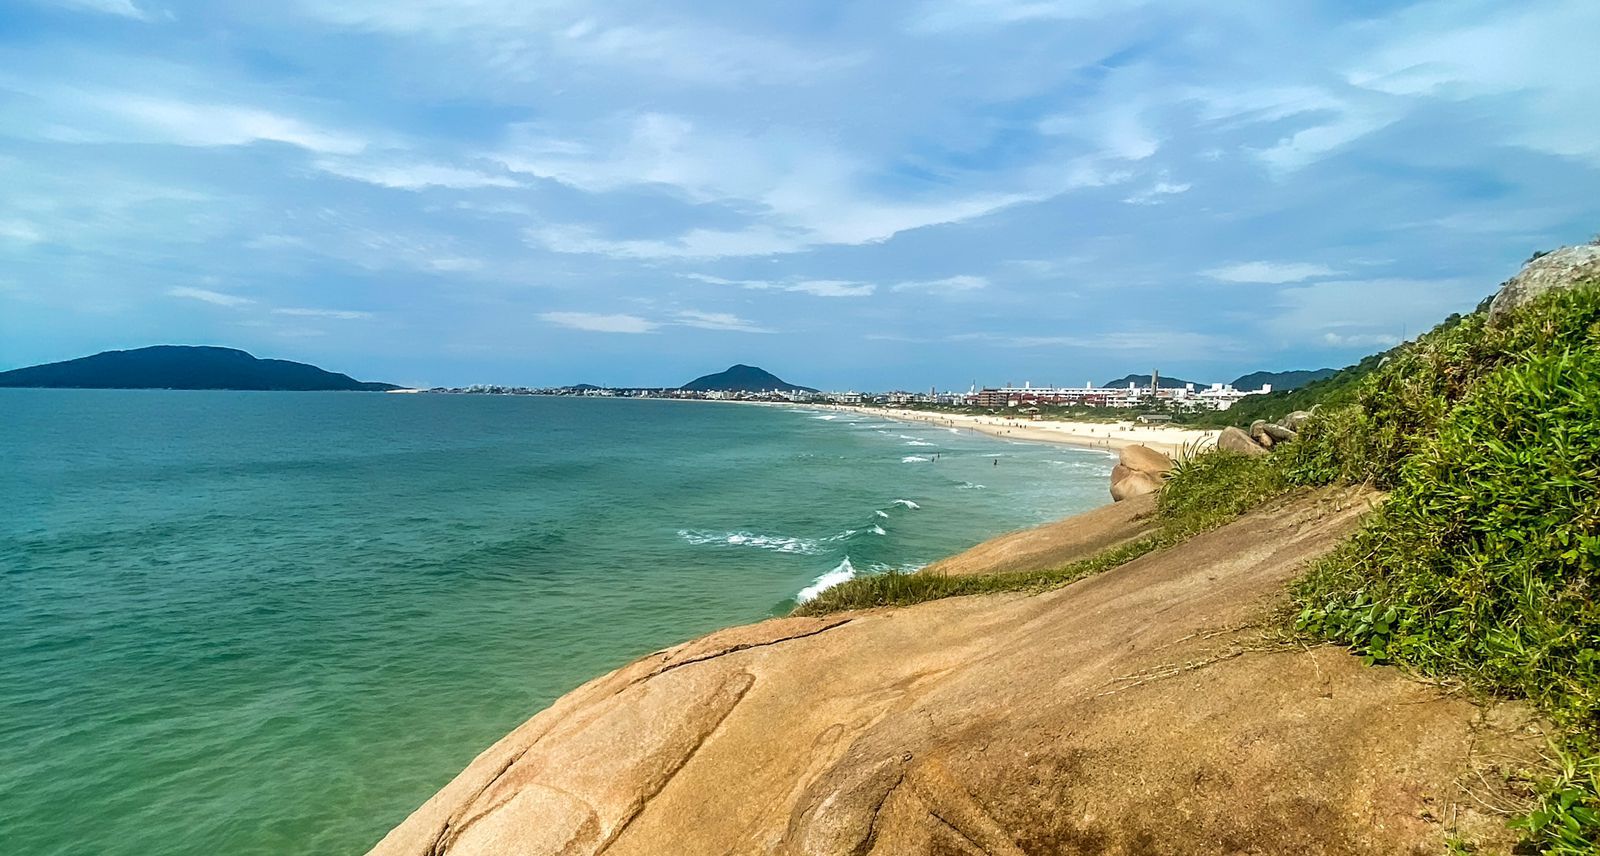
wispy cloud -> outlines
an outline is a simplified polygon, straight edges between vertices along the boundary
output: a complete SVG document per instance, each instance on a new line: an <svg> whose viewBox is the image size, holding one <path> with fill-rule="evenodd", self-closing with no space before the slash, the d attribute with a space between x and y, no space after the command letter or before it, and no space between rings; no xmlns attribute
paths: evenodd
<svg viewBox="0 0 1600 856"><path fill-rule="evenodd" d="M100 13L138 20L149 20L150 16L131 0L54 0L54 4L76 10ZM48 5L48 0L35 0L43 4Z"/></svg>
<svg viewBox="0 0 1600 856"><path fill-rule="evenodd" d="M755 333L771 333L775 331L729 313L704 312L693 310L682 310L674 314L674 323L684 326L702 329Z"/></svg>
<svg viewBox="0 0 1600 856"><path fill-rule="evenodd" d="M491 187L512 188L520 186L521 182L509 176L492 174L484 171L447 165L418 162L387 162L348 158L321 158L316 163L317 168L330 174L383 187L407 190L420 190L432 187L467 189Z"/></svg>
<svg viewBox="0 0 1600 856"><path fill-rule="evenodd" d="M1204 275L1214 280L1237 283L1279 284L1298 282L1335 275L1339 272L1323 265L1310 263L1290 263L1266 261L1253 261L1227 265L1202 271Z"/></svg>
<svg viewBox="0 0 1600 856"><path fill-rule="evenodd" d="M828 298L869 297L878 289L875 284L843 280L805 279L798 278L783 281L763 280L735 280L695 273L681 275L685 278L716 285L734 286L752 290L793 292Z"/></svg>
<svg viewBox="0 0 1600 856"><path fill-rule="evenodd" d="M541 312L538 317L548 323L568 328L592 332L631 334L652 333L661 325L634 315L624 314L608 314L565 311Z"/></svg>
<svg viewBox="0 0 1600 856"><path fill-rule="evenodd" d="M252 305L258 302L253 299L206 289L191 287L173 287L166 291L167 296L198 301L218 306L229 307L240 307Z"/></svg>
<svg viewBox="0 0 1600 856"><path fill-rule="evenodd" d="M279 315L300 317L345 320L353 320L368 319L373 317L373 313L365 311L291 307L273 308L272 313Z"/></svg>
<svg viewBox="0 0 1600 856"><path fill-rule="evenodd" d="M891 290L896 292L915 291L942 293L955 293L970 292L988 288L991 283L986 277L967 275L957 275L940 279L902 282L892 285Z"/></svg>

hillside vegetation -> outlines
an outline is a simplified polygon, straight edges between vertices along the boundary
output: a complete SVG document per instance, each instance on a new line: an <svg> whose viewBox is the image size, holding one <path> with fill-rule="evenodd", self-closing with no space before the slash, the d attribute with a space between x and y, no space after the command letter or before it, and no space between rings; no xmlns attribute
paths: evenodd
<svg viewBox="0 0 1600 856"><path fill-rule="evenodd" d="M1590 281L1547 295L1492 324L1485 309L1448 321L1421 338L1301 392L1319 395L1319 411L1294 442L1269 457L1239 460L1237 466L1258 471L1249 482L1280 480L1285 487L1364 482L1390 490L1390 498L1352 539L1318 562L1295 588L1299 632L1348 646L1369 663L1393 663L1477 692L1527 699L1547 714L1559 729L1559 774L1543 788L1539 806L1516 822L1527 834L1529 852L1572 854L1600 853L1600 605L1595 602L1600 576L1600 283ZM1227 481L1193 465L1176 474L1169 489L1227 491ZM1275 401L1279 410L1306 404L1287 395Z"/></svg>

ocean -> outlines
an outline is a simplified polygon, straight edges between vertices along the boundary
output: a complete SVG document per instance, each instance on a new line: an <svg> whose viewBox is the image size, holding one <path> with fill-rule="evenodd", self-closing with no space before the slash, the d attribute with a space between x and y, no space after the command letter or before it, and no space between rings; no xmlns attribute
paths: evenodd
<svg viewBox="0 0 1600 856"><path fill-rule="evenodd" d="M886 422L860 413L692 402L487 396L0 389L0 832L9 853L113 855L360 854L493 742L569 689L644 654L718 628L784 614L804 594L851 575L917 567L994 535L1105 504L1112 458L1104 452L1022 443L929 425Z"/></svg>

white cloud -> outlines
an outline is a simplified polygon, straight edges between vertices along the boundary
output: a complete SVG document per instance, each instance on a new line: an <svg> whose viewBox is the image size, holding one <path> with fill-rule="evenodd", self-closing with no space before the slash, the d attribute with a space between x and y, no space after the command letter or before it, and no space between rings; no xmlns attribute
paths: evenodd
<svg viewBox="0 0 1600 856"><path fill-rule="evenodd" d="M1191 189L1191 185L1187 183L1175 183L1162 180L1148 188L1127 197L1122 201L1129 204L1146 205L1153 205L1162 203L1169 196L1185 193Z"/></svg>
<svg viewBox="0 0 1600 856"><path fill-rule="evenodd" d="M55 0L56 4L73 9L106 14L140 20L150 20L150 16L130 0Z"/></svg>
<svg viewBox="0 0 1600 856"><path fill-rule="evenodd" d="M685 278L710 284L732 286L753 290L783 291L809 294L814 296L834 298L847 297L864 297L872 295L878 288L874 284L843 280L802 279L798 278L780 281L766 280L735 280L694 273L681 275Z"/></svg>
<svg viewBox="0 0 1600 856"><path fill-rule="evenodd" d="M1387 334L1343 334L1335 332L1326 332L1321 337L1321 341L1329 346L1345 348L1365 347L1370 348L1390 348L1400 344L1401 340L1398 336Z"/></svg>
<svg viewBox="0 0 1600 856"><path fill-rule="evenodd" d="M759 333L771 333L775 331L728 313L719 313L690 310L683 310L675 313L675 324L702 329L714 330Z"/></svg>
<svg viewBox="0 0 1600 856"><path fill-rule="evenodd" d="M205 289L190 287L173 287L166 291L167 296L184 299L191 299L219 306L230 307L241 307L257 303L252 299Z"/></svg>
<svg viewBox="0 0 1600 856"><path fill-rule="evenodd" d="M43 235L35 226L28 222L20 220L0 220L0 240L8 240L23 244L34 244L43 241Z"/></svg>
<svg viewBox="0 0 1600 856"><path fill-rule="evenodd" d="M861 61L855 53L810 52L772 38L694 21L691 15L677 14L671 24L650 24L638 13L619 23L602 19L600 6L560 0L341 0L335 3L302 0L303 12L334 25L410 37L420 44L446 50L463 61L489 67L500 78L548 84L586 69L621 69L654 79L664 78L707 86L728 87L749 83L807 82L830 70L845 67Z"/></svg>
<svg viewBox="0 0 1600 856"><path fill-rule="evenodd" d="M984 289L990 285L990 281L985 277L968 275L957 275L935 280L911 281L897 283L891 287L892 291L900 292L907 291L922 291L952 293L968 292Z"/></svg>
<svg viewBox="0 0 1600 856"><path fill-rule="evenodd" d="M427 266L436 271L449 273L454 272L464 272L480 270L484 267L483 262L477 259L464 257L441 257L428 260Z"/></svg>
<svg viewBox="0 0 1600 856"><path fill-rule="evenodd" d="M773 133L756 135L704 129L683 117L646 112L597 136L600 142L551 135L525 125L517 130L511 143L496 158L512 171L548 179L593 194L628 189L655 189L692 204L716 203L745 215L751 223L739 228L693 227L670 239L623 239L607 237L586 226L554 225L532 230L529 236L554 251L642 259L700 259L787 254L825 245L862 245L882 242L913 229L969 221L1021 203L1046 199L1072 187L1095 186L1121 178L1080 160L1064 167L1053 161L996 176L977 174L924 195L893 199L869 188L879 179L872 164L828 141Z"/></svg>
<svg viewBox="0 0 1600 856"><path fill-rule="evenodd" d="M911 30L921 32L937 32L975 28L986 28L1042 20L1078 20L1096 18L1144 5L1145 0L933 0L923 3L911 21Z"/></svg>
<svg viewBox="0 0 1600 856"><path fill-rule="evenodd" d="M871 296L875 291L876 285L834 280L806 280L783 286L783 290L804 293L820 297L843 298Z"/></svg>
<svg viewBox="0 0 1600 856"><path fill-rule="evenodd" d="M1039 123L1039 131L1044 134L1073 136L1092 143L1100 156L1124 161L1139 161L1151 157L1160 149L1161 141L1144 120L1140 106L1136 104L1117 104L1107 109L1088 112L1075 112L1047 117Z"/></svg>
<svg viewBox="0 0 1600 856"><path fill-rule="evenodd" d="M363 311L288 307L272 309L273 314L288 316L332 319L343 320L355 320L372 318L374 313Z"/></svg>
<svg viewBox="0 0 1600 856"><path fill-rule="evenodd" d="M1402 98L1461 101L1505 94L1516 97L1496 102L1494 120L1484 126L1527 149L1600 162L1600 111L1595 111L1593 76L1582 71L1593 67L1596 33L1600 33L1600 5L1589 0L1553 0L1485 7L1490 15L1466 16L1450 3L1425 4L1401 19L1400 34L1354 64L1345 76L1352 85Z"/></svg>
<svg viewBox="0 0 1600 856"><path fill-rule="evenodd" d="M99 118L121 119L127 126L102 130L111 137L198 147L246 145L259 142L276 142L292 145L318 153L347 155L362 152L367 142L357 135L323 128L301 120L254 107L193 102L170 98L123 93L97 92L84 97Z"/></svg>
<svg viewBox="0 0 1600 856"><path fill-rule="evenodd" d="M549 323L574 329L595 332L638 334L654 332L660 325L656 323L637 316L625 314L606 314L582 312L563 312L543 312L537 317Z"/></svg>
<svg viewBox="0 0 1600 856"><path fill-rule="evenodd" d="M420 190L432 187L463 189L494 187L508 188L521 186L521 182L508 176L491 174L483 171L438 164L420 163L378 163L346 158L321 158L315 164L318 169L334 175L383 187L408 190Z"/></svg>
<svg viewBox="0 0 1600 856"><path fill-rule="evenodd" d="M1362 280L1327 281L1281 289L1273 295L1278 314L1266 318L1265 325L1272 332L1289 340L1343 347L1387 347L1432 328L1452 312L1469 311L1484 294L1485 286L1474 279L1431 279L1381 278Z"/></svg>
<svg viewBox="0 0 1600 856"><path fill-rule="evenodd" d="M1305 281L1309 279L1336 275L1340 273L1323 265L1308 263L1288 263L1265 261L1254 261L1218 267L1203 271L1203 275L1219 281L1239 283L1279 284Z"/></svg>

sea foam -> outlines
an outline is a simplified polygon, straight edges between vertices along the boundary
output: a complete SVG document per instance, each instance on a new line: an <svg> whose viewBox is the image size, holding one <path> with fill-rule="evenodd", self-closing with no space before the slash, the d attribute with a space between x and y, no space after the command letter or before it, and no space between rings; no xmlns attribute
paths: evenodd
<svg viewBox="0 0 1600 856"><path fill-rule="evenodd" d="M800 604L812 600L827 589L855 578L856 573L855 569L847 556L832 570L816 578L811 585L803 589L797 594L796 599Z"/></svg>
<svg viewBox="0 0 1600 856"><path fill-rule="evenodd" d="M808 555L818 554L822 550L817 543L808 539L773 535L764 535L747 532L734 532L716 533L699 530L679 530L678 535L692 545L721 545L737 547L750 547L778 552Z"/></svg>
<svg viewBox="0 0 1600 856"><path fill-rule="evenodd" d="M891 504L902 506L911 510L917 510L921 508L920 504L908 499L897 499Z"/></svg>

